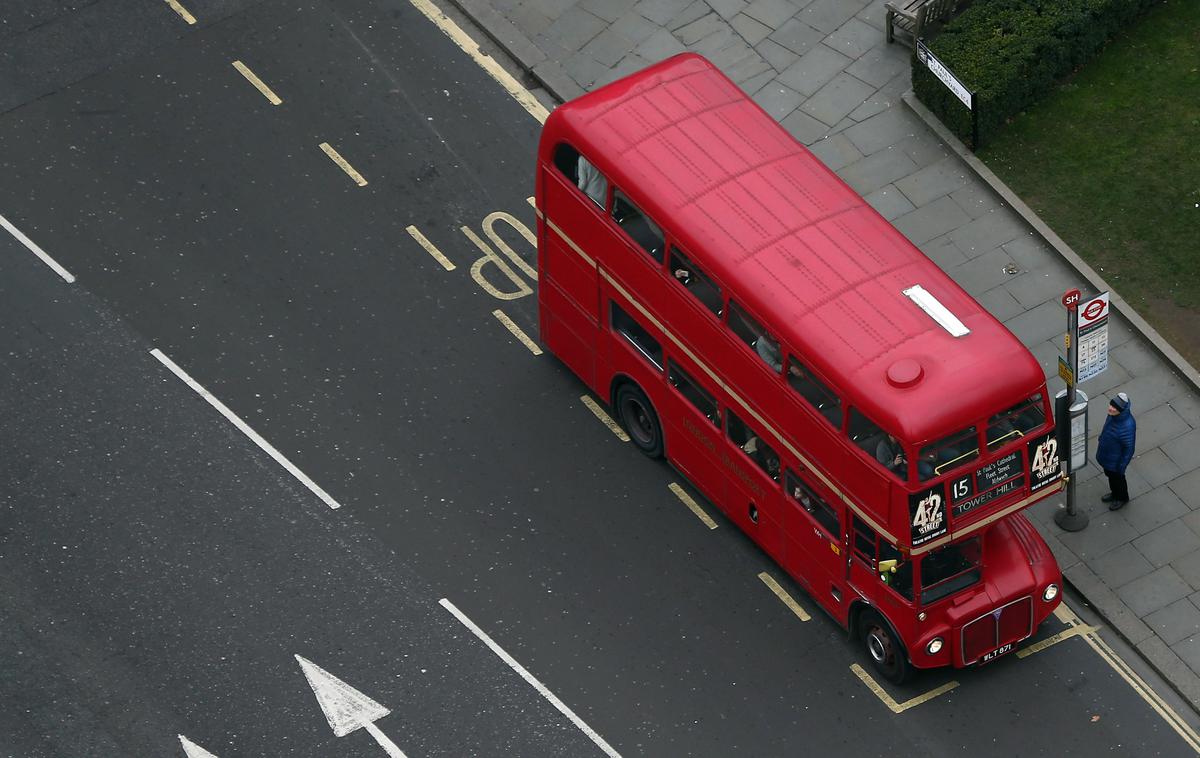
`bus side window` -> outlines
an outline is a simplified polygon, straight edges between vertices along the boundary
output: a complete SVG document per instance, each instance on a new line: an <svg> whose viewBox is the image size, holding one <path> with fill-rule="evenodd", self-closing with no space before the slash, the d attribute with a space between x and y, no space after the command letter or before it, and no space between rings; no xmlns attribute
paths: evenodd
<svg viewBox="0 0 1200 758"><path fill-rule="evenodd" d="M841 538L838 515L834 508L803 481L792 471L788 469L786 475L786 484L788 495L806 511L812 518L827 534L833 540L840 542Z"/></svg>
<svg viewBox="0 0 1200 758"><path fill-rule="evenodd" d="M782 357L778 341L768 334L761 325L742 310L734 301L730 300L728 322L729 327L741 340L754 349L759 357L776 372L780 372L782 368Z"/></svg>
<svg viewBox="0 0 1200 758"><path fill-rule="evenodd" d="M681 395L716 426L720 427L720 417L715 399L672 361L668 360L668 377L671 384Z"/></svg>
<svg viewBox="0 0 1200 758"><path fill-rule="evenodd" d="M665 239L661 229L636 207L620 190L614 189L613 196L612 217L625 233L657 262L662 264L664 256Z"/></svg>
<svg viewBox="0 0 1200 758"><path fill-rule="evenodd" d="M866 452L871 459L894 475L902 479L907 478L908 460L900 443L863 415L855 408L850 408L848 416L848 427L847 432L854 443Z"/></svg>
<svg viewBox="0 0 1200 758"><path fill-rule="evenodd" d="M566 176L587 196L598 206L602 209L606 207L608 182L605 177L588 161L576 150L564 142L556 148L554 160L555 166Z"/></svg>
<svg viewBox="0 0 1200 758"><path fill-rule="evenodd" d="M727 432L729 439L735 443L757 466L774 479L778 481L780 465L778 456L773 449L764 442L759 434L743 422L731 411L727 411Z"/></svg>
<svg viewBox="0 0 1200 758"><path fill-rule="evenodd" d="M615 331L620 334L657 368L662 369L663 355L660 343L653 337L638 323L623 310L616 302L610 301L612 326Z"/></svg>
<svg viewBox="0 0 1200 758"><path fill-rule="evenodd" d="M836 428L840 429L842 420L841 405L841 400L836 394L816 378L793 354L788 360L788 372L787 376L790 386L820 412L822 416Z"/></svg>
<svg viewBox="0 0 1200 758"><path fill-rule="evenodd" d="M669 270L673 278L678 282L703 305L718 317L722 316L723 308L723 296L718 286L713 282L701 271L676 247L672 244L669 261Z"/></svg>

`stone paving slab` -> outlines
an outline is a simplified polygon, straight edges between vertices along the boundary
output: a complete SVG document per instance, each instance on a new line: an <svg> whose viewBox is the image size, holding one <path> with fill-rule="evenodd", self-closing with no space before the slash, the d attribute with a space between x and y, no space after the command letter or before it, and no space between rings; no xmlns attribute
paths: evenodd
<svg viewBox="0 0 1200 758"><path fill-rule="evenodd" d="M452 0L556 97L564 100L682 50L705 53L931 258L954 276L1033 351L1046 373L1052 394L1063 386L1056 375L1066 318L1057 298L1070 285L1092 293L1112 288L910 95L908 48L883 42L884 0ZM1073 586L1190 702L1200 707L1200 376L1113 290L1110 324L1110 368L1083 387L1095 401L1089 411L1091 450L1104 419L1105 400L1117 391L1129 392L1139 424L1138 451L1127 475L1133 500L1121 511L1110 512L1098 498L1108 490L1106 480L1093 464L1076 473L1078 505L1092 520L1083 532L1063 533L1052 521L1060 499L1043 500L1029 511Z"/></svg>

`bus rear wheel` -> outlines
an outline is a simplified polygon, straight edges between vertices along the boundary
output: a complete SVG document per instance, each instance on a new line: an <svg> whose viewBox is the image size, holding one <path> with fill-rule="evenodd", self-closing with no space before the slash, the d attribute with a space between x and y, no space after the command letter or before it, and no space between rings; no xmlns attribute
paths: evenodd
<svg viewBox="0 0 1200 758"><path fill-rule="evenodd" d="M616 393L615 404L620 421L634 443L642 453L652 458L661 457L664 449L662 430L656 413L648 398L635 384L622 384Z"/></svg>
<svg viewBox="0 0 1200 758"><path fill-rule="evenodd" d="M908 678L910 670L905 651L899 639L888 624L878 612L869 609L863 611L859 617L858 629L859 637L864 643L868 657L877 672L892 683L901 684Z"/></svg>

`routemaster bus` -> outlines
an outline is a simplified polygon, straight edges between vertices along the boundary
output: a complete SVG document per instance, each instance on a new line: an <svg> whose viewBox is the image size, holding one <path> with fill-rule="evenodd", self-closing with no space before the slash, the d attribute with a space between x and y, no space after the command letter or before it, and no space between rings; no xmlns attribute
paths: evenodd
<svg viewBox="0 0 1200 758"><path fill-rule="evenodd" d="M1048 546L1020 511L1062 489L1052 416L1042 368L1020 341L707 60L683 53L566 103L549 115L541 137L536 178L540 336L545 345L611 407L637 447L651 457L664 456L768 554L863 646L877 672L901 682L913 667L966 666L992 661L1029 636L1060 601L1061 574Z"/></svg>

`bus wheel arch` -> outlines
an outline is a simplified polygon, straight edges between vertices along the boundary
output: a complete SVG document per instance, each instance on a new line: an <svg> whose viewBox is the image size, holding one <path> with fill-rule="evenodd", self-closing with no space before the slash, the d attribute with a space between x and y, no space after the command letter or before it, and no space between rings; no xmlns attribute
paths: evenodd
<svg viewBox="0 0 1200 758"><path fill-rule="evenodd" d="M859 641L866 656L875 671L894 684L903 684L911 674L912 667L907 657L907 648L886 616L867 603L860 602L855 604L850 613L850 629L852 638Z"/></svg>
<svg viewBox="0 0 1200 758"><path fill-rule="evenodd" d="M611 390L612 406L621 424L629 435L631 441L642 453L651 458L661 458L665 450L664 434L659 415L647 395L634 380L624 375L619 375L613 379Z"/></svg>

